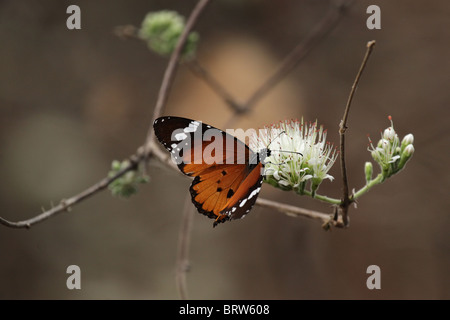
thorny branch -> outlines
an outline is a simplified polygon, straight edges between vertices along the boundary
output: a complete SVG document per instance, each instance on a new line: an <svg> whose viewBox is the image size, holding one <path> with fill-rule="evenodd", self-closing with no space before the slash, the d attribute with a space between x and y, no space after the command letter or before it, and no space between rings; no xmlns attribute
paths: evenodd
<svg viewBox="0 0 450 320"><path fill-rule="evenodd" d="M347 121L350 109L351 104L359 82L360 78L369 58L373 48L375 44L375 41L369 41L367 44L367 49L361 65L353 84L351 89L345 109L344 114L339 126L340 144L340 158L341 172L343 183L343 195L340 206L339 206L343 221L344 225L348 226L349 222L348 215L348 208L352 201L349 196L349 191L347 175L345 160L345 132L347 128Z"/></svg>

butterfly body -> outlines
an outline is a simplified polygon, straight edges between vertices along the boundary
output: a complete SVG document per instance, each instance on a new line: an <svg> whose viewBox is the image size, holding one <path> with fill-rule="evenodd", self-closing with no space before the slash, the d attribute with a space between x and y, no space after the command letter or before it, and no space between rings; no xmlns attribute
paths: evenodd
<svg viewBox="0 0 450 320"><path fill-rule="evenodd" d="M199 212L215 220L213 226L226 221L242 218L249 213L255 203L262 184L265 158L270 155L270 149L264 149L259 152L254 152L244 143L230 134L206 124L190 119L178 117L160 117L153 123L155 134L160 143L170 152L180 171L185 174L195 178L189 188L193 203Z"/></svg>

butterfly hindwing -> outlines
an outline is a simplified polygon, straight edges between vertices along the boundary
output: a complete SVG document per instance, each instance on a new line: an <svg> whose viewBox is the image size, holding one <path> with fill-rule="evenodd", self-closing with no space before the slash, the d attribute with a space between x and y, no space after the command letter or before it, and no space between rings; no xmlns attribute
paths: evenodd
<svg viewBox="0 0 450 320"><path fill-rule="evenodd" d="M239 219L245 217L250 211L255 203L260 191L263 180L263 176L261 170L263 170L263 166L260 162L251 171L228 202L226 207L222 210L222 214L226 215L230 217L230 219Z"/></svg>
<svg viewBox="0 0 450 320"><path fill-rule="evenodd" d="M262 182L261 170L264 166L259 162L255 164L250 164L250 160L258 156L241 141L221 130L195 120L177 117L162 117L155 120L154 127L156 136L163 146L171 153L172 157L177 163L178 167L184 174L194 177L190 190L193 203L199 212L216 220L213 225L232 219L242 218L248 213L256 201ZM214 145L215 138L206 138L213 136L223 139Z"/></svg>
<svg viewBox="0 0 450 320"><path fill-rule="evenodd" d="M203 174L198 175L194 180L190 188L193 202L199 211L211 218L225 218L222 212L237 191L248 174L248 170L246 165L242 164L243 165L230 165L222 167L217 170Z"/></svg>

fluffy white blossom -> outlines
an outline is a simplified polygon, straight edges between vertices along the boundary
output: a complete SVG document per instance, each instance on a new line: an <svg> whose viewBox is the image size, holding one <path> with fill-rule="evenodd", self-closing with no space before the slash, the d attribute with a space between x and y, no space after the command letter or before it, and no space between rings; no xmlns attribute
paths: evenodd
<svg viewBox="0 0 450 320"><path fill-rule="evenodd" d="M295 120L280 122L259 130L250 140L250 147L255 151L259 151L266 148L270 149L270 156L266 158L265 173L265 181L275 186L285 190L294 190L299 193L303 193L307 181L311 181L311 190L313 194L324 179L333 180L333 177L327 173L333 165L337 157L336 148L326 141L326 130L324 131L322 126L318 127L317 122L306 124L302 121Z"/></svg>

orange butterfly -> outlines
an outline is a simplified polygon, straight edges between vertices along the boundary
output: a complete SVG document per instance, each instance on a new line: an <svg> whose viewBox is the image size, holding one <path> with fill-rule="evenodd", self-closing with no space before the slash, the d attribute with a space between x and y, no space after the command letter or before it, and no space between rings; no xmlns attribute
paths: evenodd
<svg viewBox="0 0 450 320"><path fill-rule="evenodd" d="M191 119L170 116L157 118L153 125L156 136L159 141L171 154L173 159L182 173L194 177L190 190L192 201L199 212L215 220L213 226L226 221L242 218L249 213L256 201L262 185L265 158L270 156L270 149L263 149L259 152L252 151L247 145L231 135L221 130Z"/></svg>

